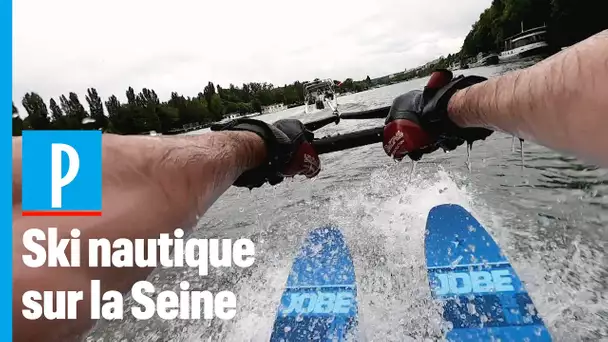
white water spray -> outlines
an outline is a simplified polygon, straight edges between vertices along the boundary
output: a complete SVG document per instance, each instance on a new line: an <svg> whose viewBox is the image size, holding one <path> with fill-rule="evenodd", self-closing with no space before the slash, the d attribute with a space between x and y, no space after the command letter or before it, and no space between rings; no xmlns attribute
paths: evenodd
<svg viewBox="0 0 608 342"><path fill-rule="evenodd" d="M520 138L519 140L520 142L520 149L521 165L522 171L525 167L524 160L524 147L523 149L524 140Z"/></svg>
<svg viewBox="0 0 608 342"><path fill-rule="evenodd" d="M467 154L466 165L468 169L469 172L473 171L472 170L471 161L472 145L473 147L472 143L467 143Z"/></svg>

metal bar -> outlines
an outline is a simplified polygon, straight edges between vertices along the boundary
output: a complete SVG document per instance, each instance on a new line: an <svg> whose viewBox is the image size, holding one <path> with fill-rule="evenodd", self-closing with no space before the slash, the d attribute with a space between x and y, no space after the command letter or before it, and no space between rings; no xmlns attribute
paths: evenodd
<svg viewBox="0 0 608 342"><path fill-rule="evenodd" d="M313 131L317 130L332 123L338 123L339 121L339 117L337 116L333 116L325 118L318 120L309 122L304 124L304 125L308 130Z"/></svg>
<svg viewBox="0 0 608 342"><path fill-rule="evenodd" d="M390 110L390 106L385 107L381 107L369 110L356 112L346 113L339 114L339 118L339 119L334 115L330 117L318 120L305 123L305 127L312 131L317 130L331 123L335 123L340 121L338 119L354 120L361 119L376 119L385 118Z"/></svg>
<svg viewBox="0 0 608 342"><path fill-rule="evenodd" d="M386 118L390 110L390 106L386 106L364 111L348 113L342 113L340 116L341 119L381 119Z"/></svg>
<svg viewBox="0 0 608 342"><path fill-rule="evenodd" d="M383 135L384 127L377 127L375 128L369 129L357 132L350 133L322 138L323 139L314 140L312 144L318 154L322 154L340 151L376 143L383 142Z"/></svg>

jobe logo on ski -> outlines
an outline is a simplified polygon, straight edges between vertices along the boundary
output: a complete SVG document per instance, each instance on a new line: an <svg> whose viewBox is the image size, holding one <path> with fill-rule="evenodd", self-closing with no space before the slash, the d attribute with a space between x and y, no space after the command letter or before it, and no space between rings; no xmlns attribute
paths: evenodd
<svg viewBox="0 0 608 342"><path fill-rule="evenodd" d="M512 292L514 289L512 276L509 270L503 269L502 270L482 271L460 272L436 273L430 274L433 285L433 290L436 295L442 296L454 294L459 295L473 293L478 293Z"/></svg>
<svg viewBox="0 0 608 342"><path fill-rule="evenodd" d="M102 202L102 131L60 131L24 131L22 139L22 206L23 216L101 216Z"/></svg>
<svg viewBox="0 0 608 342"><path fill-rule="evenodd" d="M354 296L352 292L305 292L291 293L289 296L289 305L285 307L281 311L282 314L287 315L292 313L301 314L347 314L354 306Z"/></svg>

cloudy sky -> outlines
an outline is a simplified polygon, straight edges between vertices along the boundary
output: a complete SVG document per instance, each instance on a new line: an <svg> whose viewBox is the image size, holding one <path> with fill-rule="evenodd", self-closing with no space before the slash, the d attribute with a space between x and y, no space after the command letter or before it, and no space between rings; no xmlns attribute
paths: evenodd
<svg viewBox="0 0 608 342"><path fill-rule="evenodd" d="M329 77L335 79L377 77L417 66L460 49L464 38L482 11L490 5L491 0L328 0L214 0L13 0L13 47L13 98L18 105L25 92L36 91L47 100L72 91L79 94L83 103L87 87L96 87L104 99L114 93L123 100L126 87L132 86L137 90L146 87L155 89L162 100L167 98L172 90L194 96L210 81L223 86L252 81L266 81L279 85L295 81Z"/></svg>

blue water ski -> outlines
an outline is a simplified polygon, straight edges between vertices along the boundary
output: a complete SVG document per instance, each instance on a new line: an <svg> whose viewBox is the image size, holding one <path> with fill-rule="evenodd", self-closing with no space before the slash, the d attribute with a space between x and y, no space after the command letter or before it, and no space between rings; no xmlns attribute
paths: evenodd
<svg viewBox="0 0 608 342"><path fill-rule="evenodd" d="M294 261L277 313L270 341L344 341L353 333L357 323L357 309L355 275L351 257L341 232L335 228L318 228L309 234Z"/></svg>
<svg viewBox="0 0 608 342"><path fill-rule="evenodd" d="M432 209L428 216L425 241L426 259L429 280L433 296L442 302L444 311L443 315L446 320L452 323L453 327L445 337L450 341L551 341L550 335L527 292L515 271L496 243L485 229L468 211L457 205L441 205Z"/></svg>

